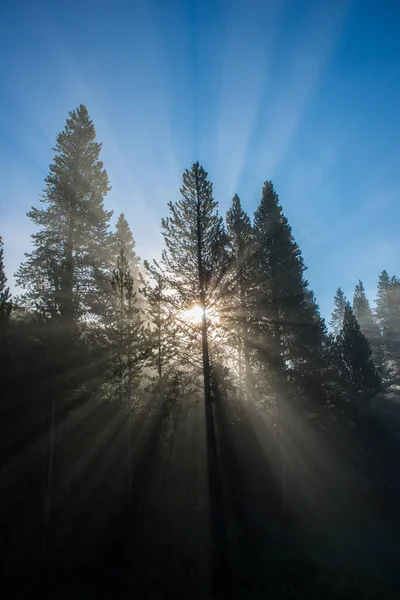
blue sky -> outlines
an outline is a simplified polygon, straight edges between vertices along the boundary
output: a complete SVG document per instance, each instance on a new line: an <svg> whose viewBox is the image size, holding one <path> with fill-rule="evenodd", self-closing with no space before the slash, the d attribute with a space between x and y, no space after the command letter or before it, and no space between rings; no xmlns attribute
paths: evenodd
<svg viewBox="0 0 400 600"><path fill-rule="evenodd" d="M190 2L186 0L23 2L17 0L1 4L0 13L1 88L0 93L1 125L0 148L1 191L0 234L4 237L7 272L10 278L30 246L31 224L25 215L31 205L36 205L53 155L54 138L63 127L69 110L86 103L103 145L102 157L113 188L106 200L107 208L126 213L143 259L159 254L161 246L160 223L168 201L178 199L182 171L198 159L209 173L222 214L228 209L233 193L238 192L245 208L251 215L259 202L263 181L272 179L308 267L307 275L325 317L331 311L333 294L340 284L350 297L360 277L373 298L378 274L384 267L392 274L400 274L400 152L400 2L385 0L223 0Z"/></svg>

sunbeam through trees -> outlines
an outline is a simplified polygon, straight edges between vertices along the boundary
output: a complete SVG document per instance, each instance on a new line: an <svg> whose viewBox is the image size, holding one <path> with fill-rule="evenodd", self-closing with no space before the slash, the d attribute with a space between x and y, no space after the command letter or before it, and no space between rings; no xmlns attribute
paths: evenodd
<svg viewBox="0 0 400 600"><path fill-rule="evenodd" d="M184 171L181 188L167 206L160 226L164 247L160 261L137 256L134 233L123 213L112 230L105 200L110 186L95 128L84 105L70 112L63 131L57 136L53 159L40 201L27 215L33 225L32 246L15 275L20 294L12 297L6 277L7 248L0 239L0 494L3 584L16 598L39 592L40 597L169 598L217 599L390 598L398 585L399 484L400 278L381 271L374 309L361 280L356 284L352 305L338 288L328 329L305 275L306 266L272 181L265 181L254 216L247 215L236 193L224 220L208 174L198 161Z"/></svg>

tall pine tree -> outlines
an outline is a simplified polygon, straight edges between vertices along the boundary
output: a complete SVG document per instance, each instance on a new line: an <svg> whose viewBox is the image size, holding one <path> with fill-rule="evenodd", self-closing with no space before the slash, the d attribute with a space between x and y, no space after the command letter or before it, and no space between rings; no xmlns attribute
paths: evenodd
<svg viewBox="0 0 400 600"><path fill-rule="evenodd" d="M237 347L238 354L239 396L243 398L243 390L247 394L250 390L252 378L250 356L247 301L251 283L251 262L253 247L253 235L251 221L247 214L243 211L239 197L236 193L233 198L231 207L226 215L226 223L231 260L230 279L230 289L226 301L227 307L224 311L224 316L227 321L227 326L234 329L236 339L234 343Z"/></svg>
<svg viewBox="0 0 400 600"><path fill-rule="evenodd" d="M251 329L251 341L258 357L259 371L257 383L261 401L271 398L275 399L280 433L278 447L280 458L280 516L285 519L287 495L286 486L289 461L287 457L287 446L285 440L293 423L293 404L299 403L308 410L310 404L321 403L324 365L324 350L323 346L324 332L323 323L313 296L304 277L305 267L300 250L292 234L291 228L279 202L279 198L271 181L264 183L261 200L254 216L254 226L255 245L252 263L252 289L250 297Z"/></svg>
<svg viewBox="0 0 400 600"><path fill-rule="evenodd" d="M162 260L167 285L173 292L177 309L181 312L198 306L200 315L201 342L205 399L206 405L211 407L209 328L208 317L215 305L219 286L226 271L226 237L222 220L217 211L217 204L212 195L212 184L208 181L206 171L196 162L190 170L186 170L183 175L183 184L180 191L182 198L175 203L169 203L170 215L161 221L166 246Z"/></svg>
<svg viewBox="0 0 400 600"><path fill-rule="evenodd" d="M104 209L104 199L109 189L108 176L99 157L102 145L95 141L96 131L85 106L81 105L78 109L70 112L64 130L56 137L55 156L45 183L46 187L40 199L45 208L32 208L27 215L39 230L32 235L34 250L26 255L26 260L19 269L16 275L17 284L25 290L22 299L29 308L36 310L45 317L61 317L67 325L83 318L98 317L104 308L103 300L107 291L107 273L110 266L111 237L108 232L109 222L112 213Z"/></svg>
<svg viewBox="0 0 400 600"><path fill-rule="evenodd" d="M218 215L217 204L213 197L212 185L205 170L196 161L190 169L184 172L181 190L181 199L174 203L169 203L169 216L162 220L162 228L166 246L163 255L162 261L167 283L174 297L177 309L180 313L197 305L200 316L201 347L205 411L211 527L213 543L211 566L214 577L214 584L217 589L222 582L226 548L224 540L225 535L217 448L212 393L212 376L209 337L209 324L210 312L215 306L220 284L227 270L226 239L222 218Z"/></svg>
<svg viewBox="0 0 400 600"><path fill-rule="evenodd" d="M109 271L111 264L112 237L108 231L111 212L104 209L104 199L109 189L108 176L99 157L102 145L96 141L96 131L86 108L82 105L70 113L64 129L57 137L54 149L55 156L45 180L46 187L41 197L42 208L32 208L27 215L38 229L32 236L33 248L16 274L17 284L25 290L20 300L28 310L43 323L38 335L43 344L42 367L46 370L45 389L42 398L44 421L48 428L48 448L47 491L45 515L44 544L52 528L52 520L57 530L55 492L65 485L69 450L66 436L60 434L67 426L73 410L83 406L88 397L94 398L93 389L97 382L97 362L92 355L83 333L92 335L90 322L97 321L104 315L110 292Z"/></svg>
<svg viewBox="0 0 400 600"><path fill-rule="evenodd" d="M121 407L128 415L128 438L127 442L128 458L128 491L130 496L132 489L132 419L134 408L140 400L143 392L141 385L143 369L149 357L150 349L144 326L141 311L137 304L134 281L125 252L124 246L122 243L116 269L112 270L111 285L113 293L113 312L109 315L108 332L108 339L110 346L110 368L109 393L112 400L118 399Z"/></svg>
<svg viewBox="0 0 400 600"><path fill-rule="evenodd" d="M138 394L138 386L143 363L148 356L149 350L144 328L144 324L141 312L137 305L134 281L125 253L124 247L122 245L116 267L112 272L111 285L113 293L113 308L112 313L108 315L108 337L111 347L112 394L119 398L121 403L131 409L134 396Z"/></svg>
<svg viewBox="0 0 400 600"><path fill-rule="evenodd" d="M271 182L266 182L263 188L261 202L254 215L255 250L253 264L253 274L254 290L250 302L252 313L252 332L261 362L268 366L262 370L275 374L275 388L278 393L281 388L287 393L287 383L291 381L298 397L298 386L307 385L303 390L307 395L311 388L318 391L320 384L319 379L323 361L324 326L317 307L304 276L305 266L300 250L292 234L291 228L279 202L279 198Z"/></svg>

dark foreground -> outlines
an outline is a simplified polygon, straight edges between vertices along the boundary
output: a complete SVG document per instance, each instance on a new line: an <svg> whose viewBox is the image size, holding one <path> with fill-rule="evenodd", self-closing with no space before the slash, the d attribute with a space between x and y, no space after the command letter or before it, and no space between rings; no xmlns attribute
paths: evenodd
<svg viewBox="0 0 400 600"><path fill-rule="evenodd" d="M54 501L45 537L42 531L43 506L38 502L37 511L24 512L24 505L4 510L2 553L4 597L16 598L36 594L41 598L199 598L271 599L334 598L400 598L400 528L395 509L380 506L384 488L372 490L359 474L359 464L353 464L343 449L343 457L312 426L301 439L294 430L278 446L276 432L262 423L264 415L227 403L216 411L220 479L223 511L222 539L212 542L209 532L209 501L207 489L203 413L201 405L166 417L162 414L134 423L131 492L127 470L117 468L124 451L125 433L116 425L93 453L93 464L102 466L87 470L72 484L65 485L62 498Z"/></svg>

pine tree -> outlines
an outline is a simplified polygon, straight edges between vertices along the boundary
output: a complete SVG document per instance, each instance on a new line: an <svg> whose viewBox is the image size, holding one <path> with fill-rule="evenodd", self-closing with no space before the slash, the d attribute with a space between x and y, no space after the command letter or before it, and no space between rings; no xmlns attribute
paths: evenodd
<svg viewBox="0 0 400 600"><path fill-rule="evenodd" d="M249 299L251 316L251 342L255 348L259 363L258 390L262 385L262 400L272 396L276 399L277 416L282 439L279 443L280 461L280 516L285 519L287 496L286 486L288 466L287 453L283 439L291 423L293 411L289 409L290 403L299 402L309 411L309 405L320 404L323 398L324 336L323 323L313 296L304 277L305 266L298 246L292 234L291 228L279 202L279 198L271 182L265 182L261 200L254 216L255 249L252 264L252 291Z"/></svg>
<svg viewBox="0 0 400 600"><path fill-rule="evenodd" d="M343 405L343 400L345 393L345 379L342 361L337 342L337 337L331 332L327 335L326 344L326 361L327 367L325 377L325 382L326 396L329 404L334 406L337 408Z"/></svg>
<svg viewBox="0 0 400 600"><path fill-rule="evenodd" d="M113 394L120 399L121 404L131 406L132 402L132 392L137 388L144 359L148 356L149 349L145 334L143 319L140 310L137 306L136 295L134 291L134 280L125 254L125 250L122 245L116 267L112 272L111 281L111 288L113 292L113 308L112 313L108 315L108 337L111 347L112 356L111 363L112 368Z"/></svg>
<svg viewBox="0 0 400 600"><path fill-rule="evenodd" d="M239 377L239 397L243 396L243 358L244 362L245 383L244 388L249 393L252 377L251 370L249 340L247 298L250 286L251 264L251 256L253 248L253 235L251 223L247 214L243 211L239 197L236 193L233 198L231 207L226 216L226 222L231 260L231 268L230 272L231 280L230 292L227 296L227 307L223 312L229 328L234 328L236 340L234 342L238 349Z"/></svg>
<svg viewBox="0 0 400 600"><path fill-rule="evenodd" d="M353 311L363 333L366 337L370 344L375 365L382 383L388 384L390 377L384 354L381 334L368 300L362 281L360 279L356 286L353 298Z"/></svg>
<svg viewBox="0 0 400 600"><path fill-rule="evenodd" d="M207 172L196 162L190 170L186 170L183 175L183 184L180 191L182 198L175 203L169 203L170 216L162 220L163 235L166 243L162 261L167 285L173 290L178 311L184 311L194 306L199 306L201 318L201 340L205 397L206 405L211 404L209 338L208 327L209 329L208 316L215 306L219 284L226 271L226 256L225 252L226 238L222 220L217 211L217 204L212 195L212 185L207 179Z"/></svg>
<svg viewBox="0 0 400 600"><path fill-rule="evenodd" d="M110 266L111 236L108 232L110 213L104 209L104 198L109 189L107 174L99 157L101 145L95 141L96 133L86 108L81 105L77 110L70 112L64 129L56 138L55 155L45 182L46 186L41 197L42 208L32 208L27 215L38 229L32 236L33 248L16 274L17 284L24 289L21 302L31 315L43 322L37 334L42 350L42 365L45 369L45 390L41 395L43 423L47 424L48 448L47 493L45 515L44 544L50 534L52 521L57 529L55 496L68 478L65 466L68 462L69 450L62 440L61 433L73 410L82 407L95 386L97 361L93 359L86 335L93 330L89 321L98 321L104 312L110 290L108 274Z"/></svg>
<svg viewBox="0 0 400 600"><path fill-rule="evenodd" d="M70 112L64 130L57 136L54 160L50 167L50 171L45 181L46 187L41 198L45 208L32 208L27 215L40 230L32 235L34 250L26 255L27 260L21 266L16 275L17 284L25 290L22 299L27 307L37 310L45 317L60 316L68 323L77 322L83 317L97 317L104 308L103 300L107 291L107 273L110 266L111 237L108 232L109 220L112 213L104 209L104 198L109 190L108 177L99 156L102 144L95 142L95 129L86 109L82 104L78 109Z"/></svg>
<svg viewBox="0 0 400 600"><path fill-rule="evenodd" d="M329 345L327 329L314 295L312 291L307 289L304 299L299 308L299 325L296 329L297 332L292 360L294 364L292 370L294 380L302 390L306 403L313 412L325 409L325 398L329 382Z"/></svg>
<svg viewBox="0 0 400 600"><path fill-rule="evenodd" d="M132 413L135 405L140 399L142 391L140 385L144 367L149 357L150 349L140 310L137 305L134 281L125 252L124 245L121 245L117 266L112 272L111 283L111 288L113 292L114 309L108 320L108 338L111 353L110 362L111 370L109 382L109 391L111 399L119 399L121 408L128 413L128 438L127 442L128 456L128 490L130 495L132 491L132 441L131 437L132 425Z"/></svg>
<svg viewBox="0 0 400 600"><path fill-rule="evenodd" d="M291 379L298 393L298 385L312 379L314 388L319 389L318 375L323 357L324 326L315 302L303 275L306 268L303 261L299 247L293 237L290 225L283 213L278 197L271 182L265 182L261 200L254 217L255 249L253 264L254 293L250 301L253 314L253 336L258 346L261 361L268 366L267 371L275 374L277 390L282 386L287 393L286 383ZM309 394L310 387L308 382L305 391Z"/></svg>
<svg viewBox="0 0 400 600"><path fill-rule="evenodd" d="M136 254L136 243L129 225L123 213L121 213L116 224L114 236L115 248L114 265L116 265L118 260L121 247L123 247L126 259L133 278L134 292L136 296L136 304L141 310L145 310L145 301L142 293L141 284L143 276L140 257Z"/></svg>
<svg viewBox="0 0 400 600"><path fill-rule="evenodd" d="M384 351L390 367L395 372L396 380L400 380L400 281L396 276L389 277L388 273L384 270L379 276L377 297L376 302L376 318L380 328L381 332Z"/></svg>
<svg viewBox="0 0 400 600"><path fill-rule="evenodd" d="M390 325L389 293L390 283L390 278L386 270L383 270L379 276L375 311L376 319L381 330L383 338L386 339L388 330Z"/></svg>
<svg viewBox="0 0 400 600"><path fill-rule="evenodd" d="M329 324L335 336L339 335L342 328L344 315L345 310L347 301L342 289L339 287L336 292L334 299L334 307Z"/></svg>
<svg viewBox="0 0 400 600"><path fill-rule="evenodd" d="M292 306L298 303L293 302L291 291L298 295L297 300L301 301L303 297L302 275L304 268L298 249L293 240L290 227L279 203L279 199L273 187L272 182L266 182L263 188L261 201L254 215L255 249L254 269L256 286L255 305L255 326L253 330L256 336L258 335L261 360L267 363L277 378L281 379L286 367L287 356L284 340L289 326L293 323Z"/></svg>
<svg viewBox="0 0 400 600"><path fill-rule="evenodd" d="M355 288L353 299L353 311L364 334L370 342L372 340L379 336L379 329L376 324L374 318L368 299L367 299L364 286L360 279Z"/></svg>
<svg viewBox="0 0 400 600"><path fill-rule="evenodd" d="M206 434L211 525L213 538L212 571L215 577L215 584L218 588L223 571L225 546L224 541L225 537L223 513L221 499L221 487L219 470L213 407L211 367L209 340L210 326L210 314L216 303L220 286L227 269L226 250L226 236L223 225L222 218L218 215L217 204L213 197L212 186L204 169L196 161L191 169L184 172L181 190L181 199L174 203L169 203L169 216L161 221L166 247L163 253L162 262L166 278L166 282L172 293L178 314L195 306L199 307L204 398L205 404Z"/></svg>
<svg viewBox="0 0 400 600"><path fill-rule="evenodd" d="M165 282L156 262L152 267L146 260L144 264L146 271L147 277L141 288L142 293L146 301L145 314L149 323L149 334L152 341L153 355L153 364L157 372L156 383L160 407L164 405L165 391L169 381L180 367L178 358L179 352L179 338L178 334L179 324L175 314L174 307L170 305Z"/></svg>
<svg viewBox="0 0 400 600"><path fill-rule="evenodd" d="M391 358L396 366L397 377L400 378L400 281L398 277L392 275L390 283L388 298L389 302L390 318L390 324L387 339L387 344Z"/></svg>
<svg viewBox="0 0 400 600"><path fill-rule="evenodd" d="M5 273L4 258L4 247L2 239L0 235L0 329L8 322L11 312L12 308L11 294L10 289L7 285L7 278Z"/></svg>
<svg viewBox="0 0 400 600"><path fill-rule="evenodd" d="M2 238L0 236L0 366L0 388L4 397L9 384L11 363L10 356L9 321L12 308L12 302L10 290L7 284L7 278L5 273L4 258L4 250ZM1 414L2 412L2 406L0 406Z"/></svg>
<svg viewBox="0 0 400 600"><path fill-rule="evenodd" d="M346 303L343 320L343 324L340 332L336 339L337 346L341 360L343 380L347 394L351 400L366 400L372 397L380 391L380 379L373 362L371 349L367 339L362 332L358 322L351 307L350 303Z"/></svg>
<svg viewBox="0 0 400 600"><path fill-rule="evenodd" d="M132 232L126 219L124 214L121 213L116 224L115 236L117 243L117 261L118 259L119 253L121 246L123 246L126 258L134 279L139 277L140 265L140 259L135 251L136 245Z"/></svg>

